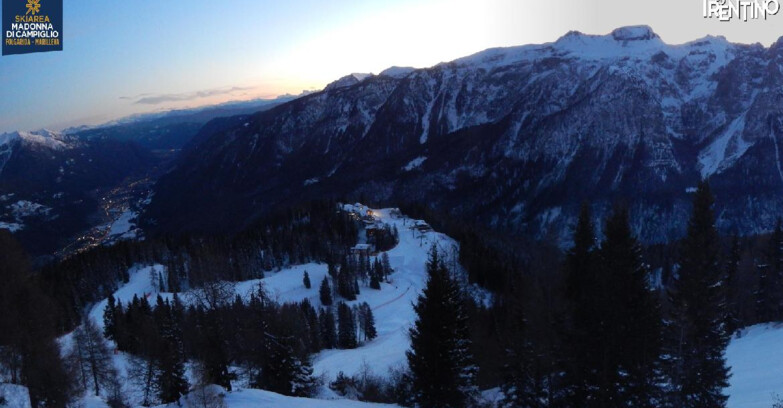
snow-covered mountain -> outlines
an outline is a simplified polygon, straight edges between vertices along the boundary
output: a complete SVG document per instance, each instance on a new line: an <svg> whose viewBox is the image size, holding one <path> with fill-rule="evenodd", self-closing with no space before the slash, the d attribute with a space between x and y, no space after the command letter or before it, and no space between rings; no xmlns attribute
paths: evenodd
<svg viewBox="0 0 783 408"><path fill-rule="evenodd" d="M591 201L598 216L604 215L616 200L630 206L636 230L647 243L681 236L690 206L689 192L700 177L709 177L717 197L718 223L723 230L752 233L771 229L783 205L783 174L780 149L783 139L783 39L769 47L728 43L723 37L708 37L680 45L665 44L648 26L620 28L607 35L588 35L571 31L553 43L488 50L426 69L393 69L389 75L344 78L321 91L258 114L233 126L219 127L181 159L178 168L161 180L145 221L163 230L210 230L237 229L269 208L299 200L328 195L364 196L378 202L397 203L414 201L534 237L564 238L582 201Z"/></svg>
<svg viewBox="0 0 783 408"><path fill-rule="evenodd" d="M67 138L64 134L44 129L31 132L18 131L0 134L0 173L10 158L14 150L22 148L62 150L68 148Z"/></svg>
<svg viewBox="0 0 783 408"><path fill-rule="evenodd" d="M60 132L53 131L46 129L42 129L30 132L20 131L0 134L0 145L4 145L11 144L18 141L30 145L35 145L42 146L54 149L61 149L66 147L67 136Z"/></svg>

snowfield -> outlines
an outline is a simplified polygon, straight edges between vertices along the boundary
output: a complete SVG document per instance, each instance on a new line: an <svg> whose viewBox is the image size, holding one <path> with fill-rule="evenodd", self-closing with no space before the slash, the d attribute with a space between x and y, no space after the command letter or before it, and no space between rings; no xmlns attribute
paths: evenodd
<svg viewBox="0 0 783 408"><path fill-rule="evenodd" d="M126 210L116 219L110 224L108 235L111 237L119 239L129 239L136 238L136 219L139 215L135 212L130 210Z"/></svg>
<svg viewBox="0 0 783 408"><path fill-rule="evenodd" d="M401 216L392 216L392 209L372 210L376 220L396 227L399 232L399 244L387 253L394 272L389 277L389 281L381 284L381 290L375 290L363 285L356 301L346 302L351 305L367 302L374 312L378 337L351 350L332 349L323 351L313 357L314 376L322 376L329 382L341 371L352 376L369 363L374 375L386 376L391 369L407 366L405 353L410 345L408 331L416 317L413 305L426 283L426 262L430 248L435 245L448 260L457 254L458 243L446 235L433 231L420 232L411 227L424 222ZM234 291L245 299L261 284L274 300L281 302L298 302L306 298L316 307L321 306L318 290L321 282L328 274L326 264L310 263L301 265L294 265L276 272L265 272L265 278L235 283ZM321 399L294 398L260 390L242 389L226 394L228 408L261 407L373 407L389 405L363 403L344 399L335 400L336 396L325 386L320 395ZM153 304L158 295L171 300L174 294L158 290L157 274L166 275L166 268L162 265L134 266L129 272L130 279L113 294L115 298L126 305L134 296L145 297ZM99 327L103 326L103 311L108 301L104 300L94 306L89 314ZM122 353L117 353L115 361L123 374L127 365L127 357ZM470 293L485 301L490 295L471 286ZM302 281L305 270L309 274L312 284L310 289L305 288ZM450 265L464 282L463 270L451 259ZM92 399L84 402L91 407L100 407L102 402ZM190 293L186 292L179 295L185 304L191 301ZM361 210L352 205L345 205L346 210ZM364 243L364 235L360 234L359 241ZM62 344L68 344L67 335ZM362 206L361 213L368 209Z"/></svg>
<svg viewBox="0 0 783 408"><path fill-rule="evenodd" d="M743 329L740 338L733 338L725 353L731 370L730 386L726 391L729 396L728 408L771 408L778 395L783 399L783 324L760 324Z"/></svg>
<svg viewBox="0 0 783 408"><path fill-rule="evenodd" d="M339 400L332 400L284 396L279 394L263 390L251 389L242 389L229 393L225 393L225 400L227 408L263 408L267 407L294 408L380 408L394 408L399 406L393 405L368 403L343 399ZM182 402L182 408L197 408L197 404L190 404L186 396ZM173 405L162 405L158 408L170 407ZM216 390L221 391L223 390L215 386Z"/></svg>
<svg viewBox="0 0 783 408"><path fill-rule="evenodd" d="M390 368L407 366L405 353L410 345L408 331L416 317L412 306L426 283L426 262L429 250L434 243L444 255L450 267L455 269L458 278L464 278L464 271L451 258L457 253L458 245L452 238L434 231L420 232L411 228L420 221L401 216L393 216L393 210L372 210L378 221L397 227L400 240L396 247L387 252L394 271L378 291L362 285L358 300L347 303L354 304L367 301L374 313L379 337L352 350L324 350L313 357L314 376L322 376L329 382L341 371L348 375L356 374L367 364L375 375L386 376ZM727 392L730 396L728 408L771 408L777 393L783 394L783 325L755 325L742 331L741 337L732 339L726 353L732 374ZM236 293L246 298L260 283L277 302L297 302L307 298L316 308L321 306L318 291L321 282L327 275L326 264L310 263L302 265L294 265L276 272L267 272L265 278L236 283L234 287ZM236 384L235 391L226 393L222 389L214 388L224 394L227 408L271 407L309 408L334 407L393 407L389 405L366 403L342 399L326 387L321 389L317 398L300 398L283 396L269 391L242 388L242 384ZM153 304L158 294L170 300L174 294L158 291L156 275L167 272L163 265L135 266L130 271L130 280L113 294L126 305L134 296L147 297ZM27 391L24 387L4 385L0 390L16 400L22 400ZM105 300L91 308L90 316L101 328L103 311L106 304ZM115 362L121 374L125 374L128 363L125 353L117 353ZM82 401L87 408L103 408L106 404L94 397L85 397ZM467 287L472 296L481 301L488 302L489 294L474 287ZM501 397L498 389L483 392L486 401L498 401ZM306 270L312 282L311 289L306 289L301 281ZM70 336L64 336L60 343L67 347L70 341ZM182 407L191 407L187 399L193 395L183 397ZM185 303L192 301L186 291L181 297ZM137 394L137 390L128 389L130 396ZM363 213L368 209L363 206L359 212ZM346 210L353 210L354 206L346 206ZM363 243L363 233L358 240Z"/></svg>
<svg viewBox="0 0 783 408"><path fill-rule="evenodd" d="M0 397L3 397L6 401L5 406L16 408L30 408L29 394L28 393L27 387L13 384L0 384Z"/></svg>

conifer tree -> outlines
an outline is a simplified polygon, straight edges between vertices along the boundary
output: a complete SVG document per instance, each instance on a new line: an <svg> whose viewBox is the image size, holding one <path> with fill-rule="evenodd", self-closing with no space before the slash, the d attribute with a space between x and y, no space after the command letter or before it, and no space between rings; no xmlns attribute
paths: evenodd
<svg viewBox="0 0 783 408"><path fill-rule="evenodd" d="M393 270L391 266L389 257L387 252L384 252L381 256L381 268L382 266L381 280L386 280L389 274L390 275L393 271Z"/></svg>
<svg viewBox="0 0 783 408"><path fill-rule="evenodd" d="M371 273L370 281L369 285L371 289L379 290L381 289L379 276L378 276L380 272L374 269Z"/></svg>
<svg viewBox="0 0 783 408"><path fill-rule="evenodd" d="M262 380L263 388L275 392L285 395L305 397L309 397L313 390L316 383L312 375L313 370L308 359L299 358L294 351L294 344L296 340L290 336L272 338L266 343L268 357L262 373Z"/></svg>
<svg viewBox="0 0 783 408"><path fill-rule="evenodd" d="M377 331L375 325L375 321L373 313L371 308L367 302L363 302L363 303L359 305L359 314L360 326L365 340L371 340L377 337Z"/></svg>
<svg viewBox="0 0 783 408"><path fill-rule="evenodd" d="M107 305L104 309L103 320L104 324L104 328L103 333L104 337L110 340L115 340L116 330L116 301L113 295L110 295L107 301Z"/></svg>
<svg viewBox="0 0 783 408"><path fill-rule="evenodd" d="M60 349L55 339L49 338L31 337L22 348L21 356L22 360L21 375L22 382L28 390L31 407L64 408L70 406L72 389L72 382L60 356Z"/></svg>
<svg viewBox="0 0 783 408"><path fill-rule="evenodd" d="M320 326L317 312L306 297L300 304L300 308L304 317L303 322L306 326L307 334L308 335L306 341L310 353L316 353L322 349Z"/></svg>
<svg viewBox="0 0 783 408"><path fill-rule="evenodd" d="M354 314L350 307L345 302L340 302L338 305L338 346L343 349L352 349L357 347L356 328L356 323L354 318Z"/></svg>
<svg viewBox="0 0 783 408"><path fill-rule="evenodd" d="M155 379L158 387L158 396L161 402L170 403L178 401L181 396L187 393L189 385L185 376L184 354L180 322L176 320L168 302L162 302L159 295L155 311L158 316L158 327L160 335L159 343L156 353L156 363L157 367Z"/></svg>
<svg viewBox="0 0 783 408"><path fill-rule="evenodd" d="M50 321L55 309L48 298L33 284L29 261L21 246L7 229L0 229L0 299L0 365L11 380L27 387L30 406L35 407L41 406L59 408L64 408L69 404L72 388L72 381L61 358L60 347L55 337L57 333Z"/></svg>
<svg viewBox="0 0 783 408"><path fill-rule="evenodd" d="M332 291L328 281L328 277L324 277L319 289L319 295L322 306L328 306L332 305Z"/></svg>
<svg viewBox="0 0 783 408"><path fill-rule="evenodd" d="M739 287L738 277L739 265L741 258L741 251L739 238L735 233L732 237L729 255L726 264L725 284L726 290L726 332L730 335L734 333L740 326L740 306L738 285Z"/></svg>
<svg viewBox="0 0 783 408"><path fill-rule="evenodd" d="M599 287L597 279L596 244L595 232L589 205L585 203L582 206L574 232L574 246L567 252L565 285L569 319L566 332L565 346L568 351L565 357L566 372L563 386L571 405L578 406L597 399L595 385L600 381L594 368L602 364L601 355L594 351L602 349L601 339L595 335L602 333L602 316L598 313L600 296L597 292Z"/></svg>
<svg viewBox="0 0 783 408"><path fill-rule="evenodd" d="M335 326L336 326L333 314L328 308L321 308L319 315L319 322L321 337L321 344L324 349L329 349L337 346L337 336Z"/></svg>
<svg viewBox="0 0 783 408"><path fill-rule="evenodd" d="M641 249L631 232L626 209L618 207L606 223L605 234L606 238L600 249L599 281L601 293L596 293L603 305L600 311L606 319L602 333L596 335L603 337L601 353L608 357L602 357L604 366L594 367L599 372L606 370L599 378L612 378L612 382L599 383L603 388L599 394L600 406L608 406L619 401L634 407L659 407L662 398L661 381L662 320L657 299L649 287L649 272L641 259Z"/></svg>
<svg viewBox="0 0 783 408"><path fill-rule="evenodd" d="M566 382L571 404L576 406L602 408L625 403L637 407L653 407L660 402L661 394L660 386L661 320L656 299L649 289L649 274L641 258L641 250L630 229L627 210L618 206L607 221L605 231L606 239L597 250L588 207L583 206L574 236L574 246L567 256L567 296L570 303L570 324L567 339L568 344Z"/></svg>
<svg viewBox="0 0 783 408"><path fill-rule="evenodd" d="M266 294L263 290L258 290L257 293L251 294L248 308L250 315L247 321L247 326L244 332L246 339L244 343L246 347L246 361L249 369L250 385L255 388L263 388L263 380L262 373L268 357L267 352L267 343L269 340L269 328L270 302Z"/></svg>
<svg viewBox="0 0 783 408"><path fill-rule="evenodd" d="M505 354L506 363L503 367L504 381L501 387L504 396L501 406L505 408L525 407L534 408L546 408L544 386L534 366L534 352L531 337L528 332L528 321L523 304L524 294L519 288L515 288L511 299L509 331Z"/></svg>
<svg viewBox="0 0 783 408"><path fill-rule="evenodd" d="M310 289L311 287L311 283L309 275L307 271L304 271L303 282L304 285L306 289Z"/></svg>
<svg viewBox="0 0 783 408"><path fill-rule="evenodd" d="M471 343L466 311L461 290L441 260L435 247L433 247L427 265L428 277L426 286L414 307L418 317L410 331L411 349L406 353L412 377L413 398L418 406L425 408L451 407L456 408L471 406L475 400L477 393L476 380L477 368L474 364L470 349Z"/></svg>
<svg viewBox="0 0 783 408"><path fill-rule="evenodd" d="M681 245L679 260L680 265L671 295L673 312L668 325L667 363L670 376L669 404L676 407L693 408L720 408L726 406L727 397L722 390L728 385L729 370L725 360L725 351L729 338L725 330L725 319L722 269L719 264L719 237L714 224L715 220L712 208L713 198L706 181L701 181L694 196L693 212L688 224L687 234Z"/></svg>
<svg viewBox="0 0 783 408"><path fill-rule="evenodd" d="M769 240L765 258L766 262L758 267L760 274L758 288L756 295L757 317L759 322L764 322L777 321L781 319L781 298L781 285L783 270L783 231L781 228L781 220L778 219L775 229Z"/></svg>
<svg viewBox="0 0 783 408"><path fill-rule="evenodd" d="M220 309L214 309L210 310L206 310L200 323L203 328L203 338L199 339L198 352L198 356L203 369L202 378L209 383L218 385L223 387L229 391L232 389L231 382L234 376L229 370L230 356L226 346L225 336L228 335L223 328L222 317L220 315Z"/></svg>
<svg viewBox="0 0 783 408"><path fill-rule="evenodd" d="M357 289L358 284L355 280L350 272L347 267L343 267L340 271L338 275L337 284L337 291L340 296L345 299L350 301L356 299Z"/></svg>

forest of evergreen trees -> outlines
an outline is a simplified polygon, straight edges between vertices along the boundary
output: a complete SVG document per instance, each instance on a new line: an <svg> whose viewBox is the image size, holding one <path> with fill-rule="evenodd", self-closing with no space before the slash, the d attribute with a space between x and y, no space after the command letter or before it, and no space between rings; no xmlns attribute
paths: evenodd
<svg viewBox="0 0 783 408"><path fill-rule="evenodd" d="M358 373L341 373L327 386L349 398L424 407L476 407L479 389L502 387L507 407L724 407L729 374L723 354L729 340L742 326L783 319L783 232L779 221L772 235L756 237L721 237L716 230L709 185L698 185L686 236L679 242L645 248L633 237L626 208L616 207L609 218L596 224L586 203L573 232L573 243L565 253L543 243L499 239L497 234L428 213L424 207L405 208L461 242L458 257L471 281L494 292L492 304L479 304L466 294L434 247L427 265L428 284L414 307L418 317L410 332L409 369L374 374L369 367ZM231 390L231 382L241 378L248 385L288 395L307 396L320 384L309 365L312 354L327 348L354 348L377 335L372 311L366 303L350 307L360 290L377 290L392 271L387 254L375 258L350 252L361 226L329 202L317 202L269 218L240 234L231 237L211 236L157 237L96 248L35 270L9 232L0 231L0 305L7 313L0 315L0 364L5 379L28 387L33 406L66 407L73 394L86 392L104 395L113 407L125 406L122 384L112 366L110 344L131 355L131 381L144 391L144 404L175 402L185 392L210 383ZM260 287L247 297L237 297L231 283L256 278L279 267L312 261L328 263L328 277L315 283L305 271L301 285L319 292L322 308L308 303L278 304ZM125 305L110 296L132 265L165 264L169 272L157 284L176 295L170 298L135 298ZM103 333L82 315L89 306L108 296ZM72 349L63 359L57 337L74 329ZM189 384L184 374L186 362L195 365L199 384ZM389 229L376 244L393 247L396 233ZM185 303L176 293L187 290L191 298Z"/></svg>
<svg viewBox="0 0 783 408"><path fill-rule="evenodd" d="M332 201L318 201L269 216L239 234L227 236L182 235L178 236L150 237L144 240L121 241L111 246L99 246L42 267L36 278L38 286L57 304L57 330L64 332L73 329L81 320L81 312L88 306L107 297L129 278L128 269L135 264L161 264L166 266L168 271L164 285L167 290L174 292L201 286L204 282L216 280L239 281L262 278L265 273L290 265L311 262L339 262L349 247L355 244L359 226L345 213L336 211L337 203Z"/></svg>
<svg viewBox="0 0 783 408"><path fill-rule="evenodd" d="M310 396L318 380L311 375L310 355L324 349L339 348L354 348L376 336L373 313L366 303L351 307L341 301L336 308L326 307L317 310L307 300L294 304L278 304L270 299L260 285L247 300L231 295L235 292L224 282L206 284L198 298L203 300L185 307L176 294L171 302L159 296L153 306L144 298L135 297L129 304L123 305L111 298L104 312L105 337L115 341L119 350L135 355L135 380L140 389L149 390L150 395L145 395L145 402L175 403L189 388L184 373L185 361L198 362L200 380L205 384L217 384L231 391L231 381L242 375L250 386L287 395ZM230 367L241 367L240 371L232 371Z"/></svg>
<svg viewBox="0 0 783 408"><path fill-rule="evenodd" d="M0 273L4 283L0 304L8 313L0 318L0 366L9 381L29 387L32 406L65 407L76 393L89 392L105 395L113 407L127 405L104 338L113 340L119 350L132 354L131 380L144 391L143 404L175 402L195 384L188 384L184 374L185 361L196 362L199 382L231 388L231 380L241 373L250 385L288 395L308 395L318 380L311 377L310 355L325 348L353 348L376 336L373 313L366 303L349 308L343 301L354 300L361 286L375 291L391 272L387 255L370 262L369 256L351 255L348 249L355 244L359 225L330 202L316 202L272 216L236 236L202 236L156 237L141 241L124 241L109 247L97 247L34 271L23 250L6 230L0 230ZM236 297L230 283L263 277L267 271L313 261L329 263L331 285L325 280L330 301L319 311L306 301L299 304L276 304L259 288L248 300ZM156 285L162 290L175 293L173 300L137 298L124 306L110 295L123 282L127 282L131 265L166 264L168 274L156 276ZM105 332L101 333L82 313L107 295L109 300L104 316ZM62 360L56 338L75 328L73 350ZM176 293L184 290L195 297L186 308ZM228 366L241 366L243 373L232 372ZM390 232L386 240L395 238Z"/></svg>
<svg viewBox="0 0 783 408"><path fill-rule="evenodd" d="M478 367L477 383L482 389L500 385L505 394L504 407L724 407L729 374L724 355L730 337L741 327L761 322L781 321L781 250L783 237L779 223L772 236L738 238L718 236L709 185L701 183L694 196L693 212L685 239L664 247L642 248L630 230L627 210L618 205L609 218L596 227L588 205L584 205L574 232L572 247L560 257L550 247L516 243L529 249L521 256L509 245L471 227L433 216L432 224L460 240L460 260L469 272L471 281L496 288L494 302L489 308L467 302L472 356ZM460 404L438 402L446 397L438 397L420 406L443 407ZM407 208L420 216L427 214L426 208Z"/></svg>

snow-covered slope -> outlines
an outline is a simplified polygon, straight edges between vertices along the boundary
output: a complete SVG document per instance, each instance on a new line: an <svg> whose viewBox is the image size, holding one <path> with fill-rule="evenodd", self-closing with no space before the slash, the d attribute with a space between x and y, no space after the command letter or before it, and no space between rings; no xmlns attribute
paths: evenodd
<svg viewBox="0 0 783 408"><path fill-rule="evenodd" d="M378 404L362 402L343 399L339 400L330 400L284 396L279 394L263 390L251 389L245 389L225 394L225 402L227 408L400 408L396 405ZM182 408L200 408L199 405L188 403L187 396L183 401ZM170 407L170 405L164 405L159 408Z"/></svg>
<svg viewBox="0 0 783 408"><path fill-rule="evenodd" d="M727 393L729 395L728 408L771 408L779 396L783 402L783 327L779 324L760 324L742 330L741 337L733 339L727 349L726 356L732 375Z"/></svg>
<svg viewBox="0 0 783 408"><path fill-rule="evenodd" d="M408 330L416 318L413 305L426 283L426 272L425 265L430 247L434 244L440 252L449 256L456 254L457 242L445 235L434 231L423 233L411 229L415 221L405 217L398 219L390 217L389 210L373 210L382 222L395 226L399 229L400 243L388 253L390 262L395 271L390 277L391 283L383 283L380 291L363 288L357 300L349 303L366 302L371 306L375 317L379 337L354 350L324 350L314 358L314 371L316 375L325 374L331 379L341 371L349 375L359 372L363 364L369 364L376 375L386 375L389 369L402 365L408 365L404 354L410 345Z"/></svg>
<svg viewBox="0 0 783 408"><path fill-rule="evenodd" d="M332 349L323 351L313 357L314 375L321 376L330 381L341 371L348 375L352 375L360 371L365 363L369 364L374 375L385 376L390 369L407 365L405 353L410 347L408 331L416 317L412 306L426 283L426 262L430 248L434 245L449 259L457 277L464 282L464 273L452 258L457 252L457 242L445 235L434 231L420 232L411 228L418 221L402 216L393 216L390 209L373 210L376 220L396 227L399 232L399 244L388 252L390 263L394 271L389 277L389 281L381 284L381 290L375 290L363 285L356 301L346 302L350 305L367 302L374 312L378 337L351 350ZM302 265L295 265L276 272L270 272L262 279L244 281L234 284L234 291L241 296L248 296L260 283L277 302L298 302L306 298L316 307L321 307L318 290L320 283L328 274L326 264L309 263ZM376 407L376 404L366 404L344 400L318 400L284 397L270 392L246 389L226 394L229 408L242 408L251 406L272 407ZM135 266L129 272L130 280L114 293L114 297L126 305L134 296L147 297L152 303L157 295L170 300L174 294L162 291L157 286L159 273L165 277L166 269L163 265ZM89 315L100 328L103 324L102 315L107 302L103 300L92 308ZM302 279L306 270L313 284L309 290L303 286ZM119 367L127 366L123 353L119 353L116 362ZM471 287L470 292L477 296L489 296ZM190 302L189 292L180 295L184 302ZM324 397L336 397L326 388L322 393ZM346 209L351 210L353 206L347 205Z"/></svg>
<svg viewBox="0 0 783 408"><path fill-rule="evenodd" d="M29 394L27 388L21 385L9 384L4 384L0 383L0 397L5 399L6 403L3 407L24 408L30 408Z"/></svg>
<svg viewBox="0 0 783 408"><path fill-rule="evenodd" d="M396 218L391 216L389 209L373 210L379 221L396 227L400 232L400 243L388 252L391 265L395 272L389 276L389 281L381 284L381 291L362 286L356 301L346 302L351 305L367 302L375 315L378 337L356 349L350 350L324 350L313 359L315 376L325 374L332 379L340 370L349 375L358 372L364 362L371 362L376 375L385 375L390 368L406 363L405 352L409 347L408 329L416 317L412 307L427 280L425 265L430 248L434 245L447 257L453 257L457 252L458 244L451 238L435 231L423 232L416 231L411 228L416 221L406 217ZM251 280L237 283L234 287L237 294L247 297L261 282L271 297L279 302L298 302L306 298L316 307L321 306L318 290L319 284L327 274L326 264L295 265L277 272L267 273L265 279ZM172 294L159 291L155 284L157 273L165 275L166 271L162 264L132 269L129 281L113 294L126 305L134 296L147 297L152 301L159 294L166 299L171 299ZM98 325L102 325L102 313L106 304L106 299L94 306L90 314ZM305 270L313 283L311 289L306 289L301 282ZM188 302L188 292L181 296L184 302Z"/></svg>

